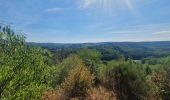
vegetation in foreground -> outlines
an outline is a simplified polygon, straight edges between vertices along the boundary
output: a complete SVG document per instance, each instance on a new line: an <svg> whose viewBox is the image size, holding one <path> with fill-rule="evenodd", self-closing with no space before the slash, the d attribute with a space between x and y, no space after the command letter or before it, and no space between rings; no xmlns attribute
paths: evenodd
<svg viewBox="0 0 170 100"><path fill-rule="evenodd" d="M26 45L24 36L18 33L15 33L9 26L0 27L0 99L5 100L28 100L32 99L53 100L67 100L71 99L92 100L118 100L116 99L125 100L170 100L170 56L158 58L148 58L144 59L140 62L136 62L130 59L126 59L122 56L119 56L116 60L112 60L108 61L102 59L102 53L95 49L91 49L83 48L71 53L67 55L60 53L54 53L42 48L34 47Z"/></svg>

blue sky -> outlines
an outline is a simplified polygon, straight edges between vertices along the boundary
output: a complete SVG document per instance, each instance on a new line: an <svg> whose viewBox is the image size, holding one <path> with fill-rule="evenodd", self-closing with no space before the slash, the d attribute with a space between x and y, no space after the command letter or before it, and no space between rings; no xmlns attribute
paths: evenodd
<svg viewBox="0 0 170 100"><path fill-rule="evenodd" d="M29 42L43 42L66 43L76 43L93 42L97 42L134 41L166 41L170 40L170 0L0 0L0 23L9 24L18 32L24 32Z"/></svg>

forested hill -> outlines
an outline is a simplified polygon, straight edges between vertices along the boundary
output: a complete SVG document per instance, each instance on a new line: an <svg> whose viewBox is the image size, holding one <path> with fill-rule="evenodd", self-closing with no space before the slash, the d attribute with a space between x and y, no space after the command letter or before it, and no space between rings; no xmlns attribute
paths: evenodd
<svg viewBox="0 0 170 100"><path fill-rule="evenodd" d="M117 58L118 57L116 56L121 54L128 58L131 58L137 60L148 57L158 57L165 56L169 54L170 54L170 41L160 41L156 42L110 42L92 43L87 43L71 44L53 43L32 43L34 42L28 43L29 45L38 46L49 49L49 50L54 51L59 50L57 49L74 50L72 49L76 50L82 48L91 48L99 50L103 55L104 56L103 58L108 60L111 59Z"/></svg>
<svg viewBox="0 0 170 100"><path fill-rule="evenodd" d="M165 49L170 49L170 41L158 41L156 42L107 42L91 43L44 43L28 42L27 44L35 46L39 46L41 47L54 49L59 48L76 48L89 47L102 46L106 46L121 47L132 48L136 49L134 48L143 49L163 49L167 48Z"/></svg>

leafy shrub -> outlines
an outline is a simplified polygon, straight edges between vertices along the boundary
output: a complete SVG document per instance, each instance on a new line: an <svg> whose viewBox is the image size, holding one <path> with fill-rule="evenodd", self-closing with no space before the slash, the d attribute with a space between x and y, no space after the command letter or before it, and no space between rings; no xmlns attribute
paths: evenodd
<svg viewBox="0 0 170 100"><path fill-rule="evenodd" d="M49 98L51 98L49 99L54 98L60 99L77 98L82 98L86 96L88 88L89 90L93 84L93 81L94 77L90 72L83 64L81 60L80 59L74 67L73 65L73 68L69 71L68 75L65 79L61 86L58 90L57 93L53 93L56 95L51 96L51 94L50 93L46 93L49 94L44 97Z"/></svg>
<svg viewBox="0 0 170 100"><path fill-rule="evenodd" d="M101 57L100 51L99 53L98 51L94 49L90 49L84 48L86 49L82 49L82 50L78 52L78 56L82 59L85 64L89 69L91 72L92 73L96 75L97 73L98 68L101 63L102 63L100 59Z"/></svg>
<svg viewBox="0 0 170 100"><path fill-rule="evenodd" d="M47 71L48 67L48 65L44 63L45 61L45 57L42 49L29 47L25 44L25 39L23 35L16 35L16 33L9 27L5 27L0 30L0 57L1 55L0 64L0 98L3 99L34 99L32 98L37 99L41 97L41 93L47 86L48 88L48 83L45 79L46 75L50 72Z"/></svg>
<svg viewBox="0 0 170 100"><path fill-rule="evenodd" d="M88 69L81 63L80 65L76 65L69 73L68 77L65 80L61 87L63 87L60 89L64 92L65 96L73 98L71 97L83 97L85 96L88 89L92 86L93 82L94 76L90 74L90 70L89 72Z"/></svg>
<svg viewBox="0 0 170 100"><path fill-rule="evenodd" d="M52 83L55 85L57 84L61 85L61 84L68 75L71 69L72 70L75 66L82 65L82 60L76 55L70 55L69 57L64 60L63 61L62 63L58 64L56 68L54 70L58 71L57 72L57 74L56 72L54 76L58 78L57 79L53 79L57 81Z"/></svg>
<svg viewBox="0 0 170 100"><path fill-rule="evenodd" d="M142 99L147 98L147 97L149 86L146 82L146 77L145 72L141 65L140 64L136 64L130 61L124 62L126 61L110 61L107 66L103 71L104 74L103 79L101 76L101 80L105 87L112 90L113 91L117 92L118 94L119 99L123 99L122 100L126 99L131 100Z"/></svg>
<svg viewBox="0 0 170 100"><path fill-rule="evenodd" d="M160 69L155 70L151 77L151 79L154 84L154 86L155 84L157 88L156 95L155 96L160 99L167 100L169 100L170 98L170 76L169 78L170 74L169 72L170 70L166 69L166 70L162 68L158 68Z"/></svg>

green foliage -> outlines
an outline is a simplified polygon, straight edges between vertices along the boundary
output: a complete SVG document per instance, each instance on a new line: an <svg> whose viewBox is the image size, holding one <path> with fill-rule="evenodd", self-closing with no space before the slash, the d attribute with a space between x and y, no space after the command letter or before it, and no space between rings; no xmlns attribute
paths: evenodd
<svg viewBox="0 0 170 100"><path fill-rule="evenodd" d="M61 70L59 74L60 76L59 75L60 79L60 83L63 82L64 78L68 76L69 71L73 69L75 66L80 65L82 64L82 60L77 56L76 55L72 55L70 56L62 62L59 66Z"/></svg>
<svg viewBox="0 0 170 100"><path fill-rule="evenodd" d="M93 84L94 77L90 72L85 66L82 61L83 60L81 60L76 56L71 56L65 60L64 61L62 64L64 68L64 70L62 69L64 71L66 71L61 74L65 76L63 81L61 85L56 93L54 92L48 91L47 94L46 92L44 96L45 98L54 99L52 98L59 99L63 99L63 100L77 97L78 98L85 97L87 93L87 90L91 88ZM71 62L71 59L74 61L77 61L75 62ZM50 94L52 93L53 95ZM70 64L71 63L71 66Z"/></svg>
<svg viewBox="0 0 170 100"><path fill-rule="evenodd" d="M155 73L152 74L152 77L153 81L159 89L158 93L162 99L167 100L169 100L170 98L170 57L165 57L167 58L164 58L162 66L161 66L154 70Z"/></svg>
<svg viewBox="0 0 170 100"><path fill-rule="evenodd" d="M54 65L48 69L50 73L47 77L46 75L46 78L48 81L50 85L50 86L55 87L53 88L60 86L58 85L62 85L61 84L68 75L70 70L71 70L76 66L81 64L82 62L82 60L75 55L70 55L69 57L63 60L63 62L58 63L60 64Z"/></svg>
<svg viewBox="0 0 170 100"><path fill-rule="evenodd" d="M71 70L70 71L68 75L68 77L66 77L64 83L62 84L62 88L65 93L68 97L84 97L86 94L88 89L92 86L94 77L91 73L90 75L90 71L84 66L82 62L80 62L80 65L73 66L75 67Z"/></svg>
<svg viewBox="0 0 170 100"><path fill-rule="evenodd" d="M149 87L146 82L145 73L145 71L140 64L136 64L130 61L113 61L109 62L105 69L104 68L102 73L104 73L102 77L101 76L101 81L102 81L105 87L114 91L117 91L119 98L119 99L124 100L134 100L143 99L147 97L147 92L148 94Z"/></svg>
<svg viewBox="0 0 170 100"><path fill-rule="evenodd" d="M154 84L152 86L153 88L154 86L156 90L153 90L156 92L154 93L156 98L158 99L169 100L170 98L170 83L169 85L170 81L170 72L169 74L170 68L170 57L168 56L169 57L153 58L145 59L144 62L146 64L149 66L150 66L150 67L149 71L150 70L153 72L149 74L150 76L148 77L151 77L150 80L151 78L150 83Z"/></svg>
<svg viewBox="0 0 170 100"><path fill-rule="evenodd" d="M66 48L68 49L59 49L55 51L51 51L54 52L52 58L52 60L54 64L58 64L62 62L62 61L68 57L70 57L68 56L75 53L75 51L76 50L72 49Z"/></svg>
<svg viewBox="0 0 170 100"><path fill-rule="evenodd" d="M50 72L47 72L48 67L49 66L44 63L45 61L44 51L42 49L38 48L31 48L25 45L25 39L23 35L16 35L13 30L11 30L9 26L2 28L1 32L0 30L1 35L0 42L0 57L1 55L0 64L0 98L5 99L34 99L32 98L37 99L41 96L41 92L46 88L48 83L45 79L46 75Z"/></svg>
<svg viewBox="0 0 170 100"><path fill-rule="evenodd" d="M98 68L102 62L101 61L100 59L101 57L100 51L99 53L98 51L94 49L90 49L84 48L86 49L82 49L82 50L78 52L79 57L82 59L85 64L89 69L92 73L96 75L97 73Z"/></svg>

